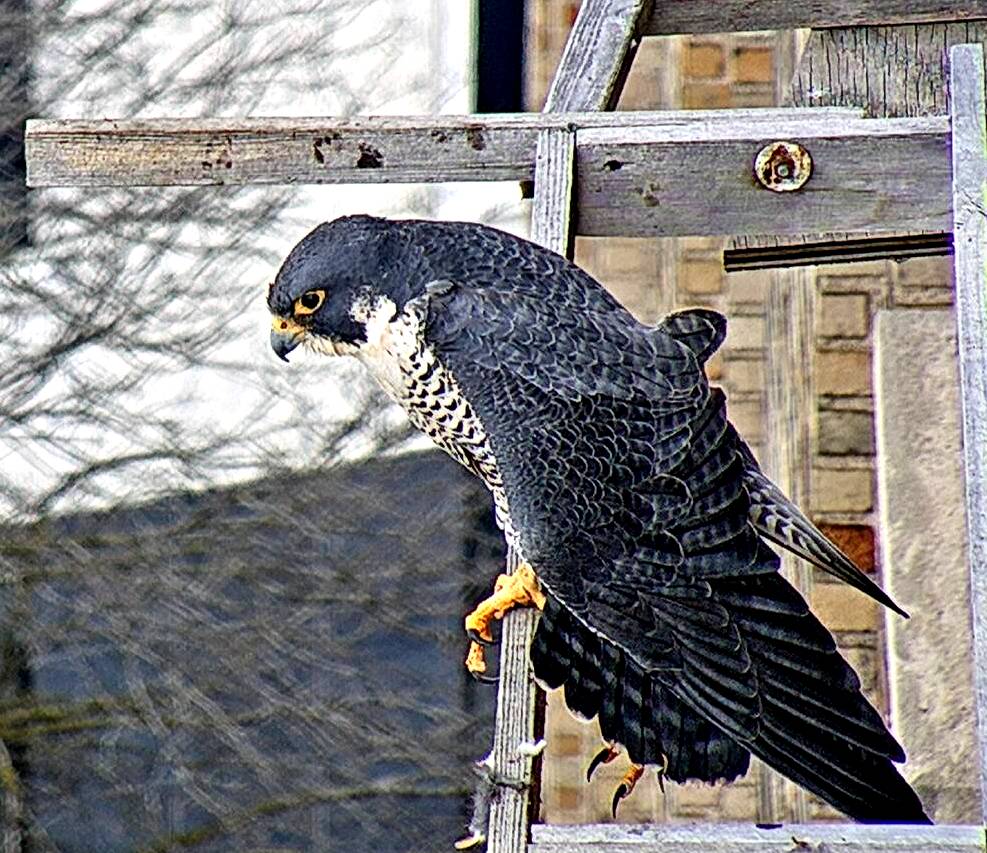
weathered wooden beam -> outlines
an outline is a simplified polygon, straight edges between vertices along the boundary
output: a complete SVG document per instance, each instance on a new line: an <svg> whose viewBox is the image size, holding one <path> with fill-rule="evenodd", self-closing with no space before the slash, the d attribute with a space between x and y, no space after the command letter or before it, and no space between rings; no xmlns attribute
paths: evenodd
<svg viewBox="0 0 987 853"><path fill-rule="evenodd" d="M863 107L869 116L880 118L945 114L947 109L949 45L987 41L987 20L975 22L944 22L921 25L880 26L864 28L847 25L811 33L791 83L792 105L799 107L834 106ZM987 2L980 0L981 11L987 16Z"/></svg>
<svg viewBox="0 0 987 853"><path fill-rule="evenodd" d="M949 45L987 40L987 20L952 21L947 17L922 23L904 23L890 15L886 20L868 21L881 26L862 26L853 17L853 9L847 9L847 16L830 27L813 31L802 51L797 66L792 75L787 100L795 107L856 106L864 108L868 116L878 118L944 115L947 111ZM797 240L772 234L733 238L731 248L743 251L764 247L769 259L777 249L776 260L786 255L796 263L800 263L798 243L830 242L833 246L833 258L845 251L846 261L892 259L910 256L898 254L898 247L888 240L888 254L864 252L855 258L852 246L840 250L835 244L841 239L856 241L860 238L839 234L800 235ZM900 4L906 18L910 17L915 4ZM944 12L968 12L969 8L953 9L945 3ZM979 1L981 16L987 15L987 2Z"/></svg>
<svg viewBox="0 0 987 853"><path fill-rule="evenodd" d="M953 129L952 152L952 196L954 208L954 261L964 463L971 602L975 644L974 690L978 720L981 796L982 811L987 816L987 126L985 122L985 91L984 52L980 45L957 45L950 50L950 109Z"/></svg>
<svg viewBox="0 0 987 853"><path fill-rule="evenodd" d="M532 810L537 818L537 802L531 803L533 776L531 743L537 734L535 728L536 704L539 698L531 678L528 651L538 618L536 610L526 608L512 611L505 616L501 639L500 680L493 751L489 759L497 792L491 804L487 838L487 853L516 853L525 849ZM561 129L544 130L539 138L536 162L536 182L540 188L534 198L531 236L534 241L560 254L569 254L571 246L571 210L575 145L573 132ZM517 570L518 556L512 551L509 556L510 570Z"/></svg>
<svg viewBox="0 0 987 853"><path fill-rule="evenodd" d="M545 107L546 112L601 110L612 110L619 96L622 85L637 45L635 37L641 22L653 4L653 0L586 0L581 5L547 97Z"/></svg>
<svg viewBox="0 0 987 853"><path fill-rule="evenodd" d="M763 30L782 30L802 28L823 28L864 25L958 21L987 18L987 5L981 0L910 0L907 4L897 0L816 0L810 3L795 3L790 0L715 0L664 0L656 5L642 28L643 35L690 34Z"/></svg>
<svg viewBox="0 0 987 853"><path fill-rule="evenodd" d="M542 825L533 827L533 842L528 849L529 853L588 853L605 849L609 853L751 853L790 853L803 850L837 853L971 853L985 850L985 832L982 826L920 826L833 824L784 825L768 830L749 825L711 824L692 826L607 825L557 826Z"/></svg>
<svg viewBox="0 0 987 853"><path fill-rule="evenodd" d="M837 110L821 111L741 110L733 111L673 111L600 114L596 112L449 116L306 118L103 120L29 120L26 133L27 183L33 187L68 186L123 186L362 183L529 180L533 177L537 139L540 130L616 126L653 125L680 129L695 121L748 120L755 123L781 117L835 119L859 115L859 111Z"/></svg>
<svg viewBox="0 0 987 853"><path fill-rule="evenodd" d="M890 259L897 261L920 257L938 256L952 254L952 235L948 233L928 233L922 234L809 241L741 248L729 248L723 251L723 264L725 272L825 264L861 262Z"/></svg>
<svg viewBox="0 0 987 853"><path fill-rule="evenodd" d="M539 804L531 801L533 774L531 749L525 750L525 743L534 740L537 700L528 653L539 615L529 610L506 615L502 635L501 674L493 752L489 758L498 792L491 805L487 837L488 853L522 853L527 845L531 819ZM651 0L585 0L555 76L544 112L551 113L606 109L615 102L630 55L632 36L642 10ZM571 125L541 129L537 136L534 169L534 200L531 238L552 251L571 257L576 129ZM509 562L512 572L518 569L518 555L509 549ZM508 778L516 781L504 787L498 780Z"/></svg>
<svg viewBox="0 0 987 853"><path fill-rule="evenodd" d="M846 112L825 113L745 110L673 115L662 113L632 115L630 121L612 115L614 126L601 127L603 117L592 113L469 118L255 121L167 122L33 122L28 131L29 177L34 186L130 186L180 184L477 180L517 180L533 178L537 133L543 129L576 127L578 212L576 233L595 236L677 236L695 234L792 234L852 231L948 230L950 226L948 123L946 118L886 119L848 118ZM764 143L782 139L800 141L811 153L815 169L807 185L796 193L775 193L762 188L753 180L753 157ZM320 139L322 163L313 153Z"/></svg>
<svg viewBox="0 0 987 853"><path fill-rule="evenodd" d="M942 117L907 119L738 123L692 124L686 129L647 128L587 129L577 135L578 234L586 235L665 236L743 234L799 234L838 231L891 232L950 229L948 122ZM762 188L753 177L753 160L762 146L773 140L799 141L811 154L814 168L809 182L799 191L778 193Z"/></svg>

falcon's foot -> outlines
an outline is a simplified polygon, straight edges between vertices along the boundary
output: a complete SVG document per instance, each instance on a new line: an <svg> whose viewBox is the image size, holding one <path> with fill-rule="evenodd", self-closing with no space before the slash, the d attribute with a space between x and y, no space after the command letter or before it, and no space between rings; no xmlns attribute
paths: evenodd
<svg viewBox="0 0 987 853"><path fill-rule="evenodd" d="M601 749L592 760L586 772L586 778L587 782L591 781L592 775L599 766L612 762L620 753L619 748L613 744L609 744Z"/></svg>
<svg viewBox="0 0 987 853"><path fill-rule="evenodd" d="M630 795L645 770L644 765L631 764L615 791L612 802L612 813L615 818L619 802ZM593 758L587 770L586 778L588 783L597 768L604 764L612 762L620 753L620 748L615 744L611 743L601 749ZM668 755L662 754L662 765L655 768L659 787L664 795L664 776L668 767Z"/></svg>
<svg viewBox="0 0 987 853"><path fill-rule="evenodd" d="M484 646L494 643L491 627L493 622L502 618L511 609L518 606L533 606L543 610L546 598L530 565L523 562L512 575L501 574L495 583L493 594L479 604L465 619L465 630L471 641L470 648L466 660L466 667L474 677L484 681L497 680L485 675L486 665Z"/></svg>
<svg viewBox="0 0 987 853"><path fill-rule="evenodd" d="M630 795L644 771L644 767L641 765L632 764L620 782L614 794L612 802L612 814L615 819L619 802Z"/></svg>

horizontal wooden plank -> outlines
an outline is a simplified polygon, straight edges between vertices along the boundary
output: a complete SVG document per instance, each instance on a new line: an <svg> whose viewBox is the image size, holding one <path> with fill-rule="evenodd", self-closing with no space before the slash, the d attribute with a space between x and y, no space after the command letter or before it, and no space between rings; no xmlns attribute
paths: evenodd
<svg viewBox="0 0 987 853"><path fill-rule="evenodd" d="M706 824L690 826L619 825L556 826L537 824L532 827L532 842L528 847L529 853L588 853L604 849L609 853L764 853L789 853L800 850L836 853L859 853L881 851L888 853L980 853L985 849L985 828L978 826L908 826L840 824L785 825L769 829L737 824Z"/></svg>
<svg viewBox="0 0 987 853"><path fill-rule="evenodd" d="M982 0L910 0L906 3L896 0L814 0L810 3L794 3L789 0L759 0L755 3L747 0L661 0L643 26L643 34L656 35L820 28L863 25L885 25L987 19L987 4Z"/></svg>
<svg viewBox="0 0 987 853"><path fill-rule="evenodd" d="M250 184L424 182L532 179L538 133L543 129L644 125L685 128L695 121L761 121L787 114L836 118L859 115L859 111L840 109L821 112L770 110L636 112L391 117L114 120L30 120L25 135L28 186L137 186Z"/></svg>
<svg viewBox="0 0 987 853"><path fill-rule="evenodd" d="M945 231L951 229L950 173L947 119L940 117L896 119L857 119L825 122L789 121L693 123L686 129L647 128L587 129L577 134L577 234L592 236L663 236L753 234L815 234L833 231L885 233L900 231ZM753 161L761 147L774 139L799 142L812 154L813 170L809 182L797 192L776 193L762 188L753 177Z"/></svg>
<svg viewBox="0 0 987 853"><path fill-rule="evenodd" d="M577 127L577 235L669 236L735 234L815 234L833 231L854 232L946 231L951 229L947 118L862 119L839 109L827 112L779 110L497 116L263 120L56 122L31 121L28 131L29 180L33 186L132 186L185 184L426 182L458 180L531 180L538 130ZM811 180L798 192L773 193L754 181L752 164L758 149L772 140L796 140L809 150L814 163Z"/></svg>
<svg viewBox="0 0 987 853"><path fill-rule="evenodd" d="M850 238L782 243L775 245L760 245L749 248L729 248L723 251L723 267L726 272L811 265L836 264L885 260L901 261L912 258L948 255L953 253L952 234L940 233L902 234L879 237L865 236L854 239Z"/></svg>

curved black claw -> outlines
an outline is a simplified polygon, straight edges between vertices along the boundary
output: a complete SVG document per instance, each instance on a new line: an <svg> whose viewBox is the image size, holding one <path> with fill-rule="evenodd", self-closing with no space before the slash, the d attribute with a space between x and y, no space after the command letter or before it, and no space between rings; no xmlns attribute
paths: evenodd
<svg viewBox="0 0 987 853"><path fill-rule="evenodd" d="M470 671L474 679L480 683L489 684L497 684L499 681L499 675L489 675L485 673Z"/></svg>
<svg viewBox="0 0 987 853"><path fill-rule="evenodd" d="M657 780L660 790L663 795L665 794L665 787L664 780L668 767L669 762L667 754L662 753L662 765L657 767L656 768Z"/></svg>
<svg viewBox="0 0 987 853"><path fill-rule="evenodd" d="M612 802L612 815L615 820L616 818L618 805L622 799L629 795L631 789L626 783L621 782L618 786L614 794Z"/></svg>
<svg viewBox="0 0 987 853"><path fill-rule="evenodd" d="M586 781L590 782L593 774L598 767L613 760L618 754L617 750L612 746L609 745L602 748L593 758L586 772Z"/></svg>
<svg viewBox="0 0 987 853"><path fill-rule="evenodd" d="M484 646L491 646L496 645L499 641L499 639L487 639L480 635L476 630L471 628L466 630L466 633L469 640Z"/></svg>

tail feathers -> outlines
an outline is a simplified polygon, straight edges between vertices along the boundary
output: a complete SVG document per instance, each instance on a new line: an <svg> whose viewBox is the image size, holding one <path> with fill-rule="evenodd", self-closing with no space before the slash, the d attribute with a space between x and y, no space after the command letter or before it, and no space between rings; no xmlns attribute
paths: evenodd
<svg viewBox="0 0 987 853"><path fill-rule="evenodd" d="M550 595L532 643L531 658L536 678L549 688L563 687L567 706L585 718L598 717L603 738L624 746L633 763L667 766L666 777L678 782L733 780L747 772L751 753L857 821L889 823L929 823L918 798L893 765L905 755L879 715L861 694L859 679L836 650L832 637L809 611L795 590L776 574L721 580L716 585L717 601L730 612L749 656L751 683L741 694L731 680L717 677L717 647L697 645L683 633L678 643L691 646L695 660L683 658L679 668L645 670L636 660L592 629Z"/></svg>
<svg viewBox="0 0 987 853"><path fill-rule="evenodd" d="M929 823L920 801L893 763L904 760L904 751L884 725L882 718L861 693L859 678L839 654L827 629L806 609L800 613L801 596L779 574L726 580L717 585L717 598L729 611L743 638L755 670L760 709L756 729L748 733L727 716L713 719L734 735L746 748L783 774L857 820L866 822ZM706 689L714 694L721 688L707 683ZM764 608L764 601L776 602Z"/></svg>
<svg viewBox="0 0 987 853"><path fill-rule="evenodd" d="M536 679L548 688L564 687L565 701L570 710L587 719L598 717L603 738L623 746L632 762L644 765L667 765L663 775L676 782L699 781L706 782L731 781L745 774L749 765L749 751L686 705L616 646L603 640L554 599L549 597L531 647L531 659Z"/></svg>
<svg viewBox="0 0 987 853"><path fill-rule="evenodd" d="M749 449L741 442L744 461L744 484L750 499L750 520L754 527L766 538L861 591L907 619L908 614L901 608L814 525L784 493L763 474Z"/></svg>

